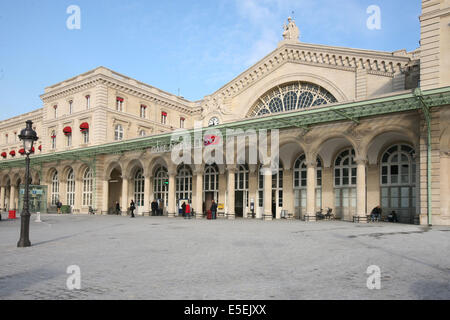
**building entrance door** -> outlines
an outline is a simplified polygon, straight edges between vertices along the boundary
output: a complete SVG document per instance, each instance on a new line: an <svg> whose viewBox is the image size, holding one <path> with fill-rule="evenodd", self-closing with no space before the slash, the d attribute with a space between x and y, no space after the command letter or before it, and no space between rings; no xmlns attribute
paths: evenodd
<svg viewBox="0 0 450 320"><path fill-rule="evenodd" d="M244 209L244 191L236 191L235 194L235 216L238 217L243 217Z"/></svg>
<svg viewBox="0 0 450 320"><path fill-rule="evenodd" d="M214 192L205 192L205 210L206 212L211 209L212 201L213 199L214 201Z"/></svg>

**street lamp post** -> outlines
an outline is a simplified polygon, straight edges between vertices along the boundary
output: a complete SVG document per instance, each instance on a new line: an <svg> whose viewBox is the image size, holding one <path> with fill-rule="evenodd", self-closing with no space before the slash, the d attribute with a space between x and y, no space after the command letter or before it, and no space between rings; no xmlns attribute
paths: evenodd
<svg viewBox="0 0 450 320"><path fill-rule="evenodd" d="M23 209L21 213L21 227L20 238L17 245L19 247L28 247L32 245L29 239L29 224L30 220L29 203L29 190L30 168L30 153L32 152L33 144L38 138L36 133L32 127L33 122L29 119L26 123L26 128L21 131L19 138L23 141L26 158L26 168L25 183L24 198Z"/></svg>

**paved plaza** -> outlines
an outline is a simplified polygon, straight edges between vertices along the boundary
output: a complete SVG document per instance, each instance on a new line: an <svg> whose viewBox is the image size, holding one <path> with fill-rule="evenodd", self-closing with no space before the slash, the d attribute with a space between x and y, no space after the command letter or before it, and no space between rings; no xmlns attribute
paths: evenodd
<svg viewBox="0 0 450 320"><path fill-rule="evenodd" d="M9 220L4 213L0 225L0 299L271 299L450 299L450 227L425 228L421 226L383 223L357 224L338 221L323 221L311 223L284 220L268 222L253 220L186 220L181 218L151 217L94 216L76 215L42 215L43 222L37 223L33 214L30 229L31 248L17 248L21 219ZM69 265L78 265L81 271L81 290L69 290L66 286ZM366 282L369 276L366 271L372 264L381 268L381 289L368 290Z"/></svg>

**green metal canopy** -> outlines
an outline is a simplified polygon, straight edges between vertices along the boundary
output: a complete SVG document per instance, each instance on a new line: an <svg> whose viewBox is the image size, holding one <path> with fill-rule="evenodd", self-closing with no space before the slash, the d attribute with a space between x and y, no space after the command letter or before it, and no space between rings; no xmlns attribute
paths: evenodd
<svg viewBox="0 0 450 320"><path fill-rule="evenodd" d="M172 132L144 137L123 141L59 152L31 156L33 165L39 165L43 163L65 160L84 160L107 154L118 154L129 151L144 150L152 147L173 144L172 137L185 134L190 134L192 138L195 135L212 129L220 131L225 138L227 129L257 130L266 129L282 129L292 127L297 127L308 129L317 124L341 121L352 121L358 123L362 118L380 115L422 110L424 105L429 109L450 104L450 87L445 87L424 91L418 89L405 93L367 100L314 107L308 109L298 110L227 123L211 127L187 130L183 133L176 133ZM24 159L0 160L0 169L25 166Z"/></svg>

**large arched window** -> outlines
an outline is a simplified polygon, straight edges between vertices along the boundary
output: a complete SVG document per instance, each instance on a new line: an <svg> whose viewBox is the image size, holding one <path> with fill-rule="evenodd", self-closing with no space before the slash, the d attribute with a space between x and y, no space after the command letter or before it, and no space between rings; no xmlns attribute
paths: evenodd
<svg viewBox="0 0 450 320"><path fill-rule="evenodd" d="M339 154L335 161L334 171L335 183L335 187L352 186L356 186L356 181L357 167L356 163L354 159L355 153L354 149L346 149Z"/></svg>
<svg viewBox="0 0 450 320"><path fill-rule="evenodd" d="M84 173L83 178L83 189L82 200L83 206L92 206L93 194L93 176L91 168L87 168Z"/></svg>
<svg viewBox="0 0 450 320"><path fill-rule="evenodd" d="M58 202L59 198L59 184L58 173L59 172L55 171L52 176L51 193L51 204L54 206Z"/></svg>
<svg viewBox="0 0 450 320"><path fill-rule="evenodd" d="M381 190L381 203L382 209L385 214L395 211L399 222L408 223L414 223L415 210L416 204L416 172L415 151L411 146L404 144L397 144L388 148L381 157L381 170L380 174Z"/></svg>
<svg viewBox="0 0 450 320"><path fill-rule="evenodd" d="M204 185L203 183L204 192L218 192L219 188L219 187L218 183L219 173L216 165L208 165L205 167L204 176Z"/></svg>
<svg viewBox="0 0 450 320"><path fill-rule="evenodd" d="M74 173L73 169L70 169L70 170L67 177L67 205L72 206L70 205L74 205L75 201L75 182Z"/></svg>
<svg viewBox="0 0 450 320"><path fill-rule="evenodd" d="M299 157L298 157L294 164L294 174L293 178L295 199L294 204L295 202L296 217L303 217L304 213L306 213L306 207L307 195L306 191L307 187L307 172L306 157L304 153ZM322 206L322 164L321 159L317 156L316 165L316 182L315 203L316 209L320 209Z"/></svg>
<svg viewBox="0 0 450 320"><path fill-rule="evenodd" d="M178 169L177 175L176 178L176 199L177 201L181 199L189 199L190 203L192 200L192 172L189 166L185 165L181 165Z"/></svg>
<svg viewBox="0 0 450 320"><path fill-rule="evenodd" d="M136 172L134 179L134 199L136 207L143 207L144 205L144 192L145 192L144 188L145 180L143 175L143 171L141 169Z"/></svg>
<svg viewBox="0 0 450 320"><path fill-rule="evenodd" d="M272 175L272 209L279 207L281 208L283 205L283 166L280 161L278 171ZM262 164L259 169L258 180L258 203L259 207L263 207L264 203L264 177ZM273 215L275 218L275 212L272 210Z"/></svg>
<svg viewBox="0 0 450 320"><path fill-rule="evenodd" d="M294 82L275 87L263 95L250 110L246 117L260 116L268 114L301 109L337 102L336 98L329 92L325 89L317 85L307 82Z"/></svg>
<svg viewBox="0 0 450 320"><path fill-rule="evenodd" d="M167 169L163 167L159 167L155 172L153 184L154 194L154 199L162 202L164 206L168 207L168 180L169 178Z"/></svg>
<svg viewBox="0 0 450 320"><path fill-rule="evenodd" d="M357 172L357 165L355 161L355 152L353 148L349 148L342 151L336 158L334 163L335 207L337 216L345 220L351 221L353 216L356 212L356 194Z"/></svg>

